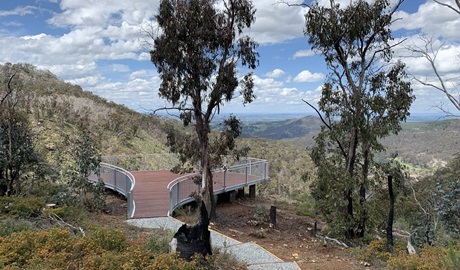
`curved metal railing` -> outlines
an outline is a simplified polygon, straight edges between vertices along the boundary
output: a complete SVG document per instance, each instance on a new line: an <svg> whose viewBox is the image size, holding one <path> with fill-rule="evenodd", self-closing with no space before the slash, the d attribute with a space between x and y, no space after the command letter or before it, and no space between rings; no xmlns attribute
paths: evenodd
<svg viewBox="0 0 460 270"><path fill-rule="evenodd" d="M135 185L135 179L133 175L128 171L122 168L106 163L100 162L100 172L99 176L93 172L89 177L88 175L88 180L94 182L98 182L100 178L103 182L106 187L116 191L126 197L128 204L128 218L133 218L135 211L135 202L133 196L133 189Z"/></svg>
<svg viewBox="0 0 460 270"><path fill-rule="evenodd" d="M231 166L215 170L213 170L213 175L214 193L215 195L229 191L236 190L250 185L254 185L260 182L268 180L268 160L251 158L247 158ZM199 194L200 186L194 182L194 176L199 176L199 173L190 173L177 178L170 182L167 187L170 195L170 203L168 215L171 215L176 208L187 203L194 201L193 195Z"/></svg>

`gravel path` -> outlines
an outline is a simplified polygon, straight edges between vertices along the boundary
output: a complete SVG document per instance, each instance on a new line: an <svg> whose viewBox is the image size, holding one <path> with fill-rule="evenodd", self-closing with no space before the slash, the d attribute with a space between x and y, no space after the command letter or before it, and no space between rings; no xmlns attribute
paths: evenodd
<svg viewBox="0 0 460 270"><path fill-rule="evenodd" d="M253 243L242 243L212 230L211 231L211 239L213 248L217 248L222 252L228 252L232 254L241 261L247 264L249 270L301 270L295 262L284 262L261 247ZM147 228L156 228L167 229L175 231L183 224L181 221L170 217L163 217L159 218L133 219L126 221L130 224L138 227Z"/></svg>

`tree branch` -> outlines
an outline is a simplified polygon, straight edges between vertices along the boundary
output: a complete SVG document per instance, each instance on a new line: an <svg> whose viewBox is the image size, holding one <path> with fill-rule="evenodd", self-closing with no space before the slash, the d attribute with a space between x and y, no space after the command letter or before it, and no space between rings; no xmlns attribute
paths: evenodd
<svg viewBox="0 0 460 270"><path fill-rule="evenodd" d="M433 45L433 38L428 38L420 37L426 43L424 48L414 45L406 48L413 53L426 59L429 63L437 80L440 84L440 86L418 79L413 76L416 81L425 86L431 87L445 94L448 99L454 106L460 112L460 101L450 92L445 83L446 79L441 76L436 65L436 59L442 46L438 47L440 48L435 49Z"/></svg>
<svg viewBox="0 0 460 270"><path fill-rule="evenodd" d="M327 123L326 122L317 108L315 107L307 101L303 99L301 100L306 103L309 106L316 111L317 115L318 115L325 126L331 131L333 130L331 126ZM346 151L344 149L341 143L336 138L336 141L341 151L345 158L346 157L347 157Z"/></svg>
<svg viewBox="0 0 460 270"><path fill-rule="evenodd" d="M455 0L456 3L458 7L458 9L457 9L451 5L444 3L441 2L437 0L432 0L436 3L442 6L447 7L459 14L460 14L460 0Z"/></svg>
<svg viewBox="0 0 460 270"><path fill-rule="evenodd" d="M7 85L7 91L5 95L2 99L0 103L1 104L5 101L8 96L13 92L13 89L11 87L11 83L13 79L16 74L15 72L9 79Z"/></svg>

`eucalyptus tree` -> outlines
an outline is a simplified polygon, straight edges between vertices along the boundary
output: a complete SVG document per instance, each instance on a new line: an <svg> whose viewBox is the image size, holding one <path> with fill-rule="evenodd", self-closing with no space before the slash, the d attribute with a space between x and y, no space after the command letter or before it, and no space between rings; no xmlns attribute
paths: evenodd
<svg viewBox="0 0 460 270"><path fill-rule="evenodd" d="M314 2L305 16L306 22L305 33L313 49L322 55L330 72L322 89L322 95L317 108L308 101L304 101L316 110L325 124L316 139L316 146L312 148L311 156L318 169L318 179L312 183L312 193L320 210L335 232L349 239L364 236L368 219L368 214L366 208L367 190L384 179L377 179L376 166L373 166L375 153L385 149L379 139L392 133L396 133L401 130L400 121L405 121L409 114L409 108L414 99L411 86L405 71L405 65L400 61L392 62L392 44L392 34L389 28L394 20L393 16L403 0L396 1L396 5L391 5L389 0L377 0L370 3L364 0L350 1L350 5L343 7L331 0L329 6L323 6Z"/></svg>
<svg viewBox="0 0 460 270"><path fill-rule="evenodd" d="M196 133L187 137L188 144L180 143L172 131L168 137L172 150L182 153L181 157L199 161L202 173L201 182L201 191L205 204L211 203L211 217L215 209L211 168L214 164L210 154L212 150L224 150L233 147L233 139L239 135L239 122L234 118L230 118L225 124L227 132L223 133L230 139L222 141L220 147L211 147L209 137L211 132L210 123L214 116L220 112L221 106L238 96L237 89L244 104L251 102L255 97L253 93L254 84L251 70L255 69L258 63L257 43L250 37L242 32L255 22L255 9L251 0L226 0L222 1L204 0L162 0L156 20L159 30L157 35L150 34L153 39L153 48L150 52L151 60L156 67L162 81L159 90L159 95L170 103L171 107L161 109L172 109L180 111L180 118L185 126L192 125ZM248 71L240 80L238 77L238 67L245 67Z"/></svg>
<svg viewBox="0 0 460 270"><path fill-rule="evenodd" d="M24 88L24 80L20 68L16 65L8 63L0 67L0 170L0 196L22 195L26 186L26 179L28 174L33 171L34 166L38 163L38 154L35 152L31 129L26 114L23 109L25 107L26 95Z"/></svg>

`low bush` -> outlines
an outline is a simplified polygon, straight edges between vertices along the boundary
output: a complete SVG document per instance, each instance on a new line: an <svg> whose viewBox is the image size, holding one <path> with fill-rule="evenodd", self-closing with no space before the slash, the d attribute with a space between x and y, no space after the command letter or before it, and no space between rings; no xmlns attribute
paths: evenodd
<svg viewBox="0 0 460 270"><path fill-rule="evenodd" d="M64 228L58 227L39 231L26 230L19 232L14 232L7 236L0 237L0 269L12 270L21 269L76 269L114 269L179 270L242 269L233 257L218 254L205 258L197 257L190 263L180 259L178 255L165 253L154 255L152 249L159 253L167 244L167 240L156 243L153 248L151 240L128 241L126 237L122 231L103 227L90 227L85 232L86 236L76 235Z"/></svg>
<svg viewBox="0 0 460 270"><path fill-rule="evenodd" d="M64 206L60 207L51 209L44 209L43 213L47 215L55 215L57 216L64 221L70 223L80 223L86 220L87 218L87 213L83 207L75 206Z"/></svg>
<svg viewBox="0 0 460 270"><path fill-rule="evenodd" d="M3 237L11 235L13 233L28 230L32 227L31 222L21 219L5 219L0 222L0 237Z"/></svg>
<svg viewBox="0 0 460 270"><path fill-rule="evenodd" d="M23 218L34 217L40 215L45 204L45 200L40 197L0 197L0 214L7 215L11 217L19 217Z"/></svg>
<svg viewBox="0 0 460 270"><path fill-rule="evenodd" d="M441 269L451 269L453 270L460 269L460 248L457 246L452 246L448 248L440 246L432 246L426 245L421 248L418 254L408 254L407 252L401 251L395 255L389 258L388 263L388 267L391 269L414 269L418 270Z"/></svg>

